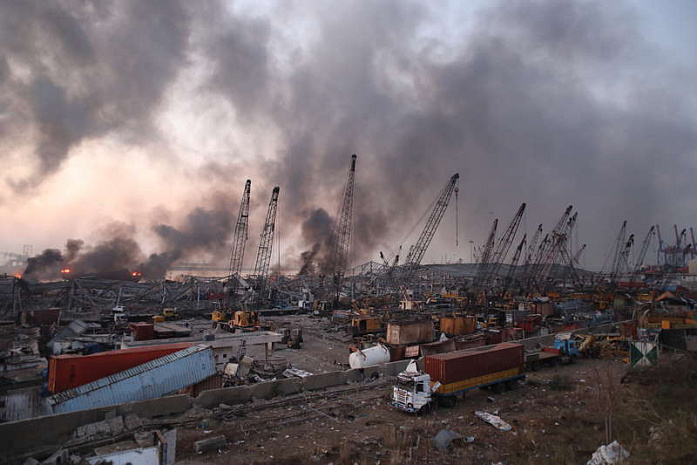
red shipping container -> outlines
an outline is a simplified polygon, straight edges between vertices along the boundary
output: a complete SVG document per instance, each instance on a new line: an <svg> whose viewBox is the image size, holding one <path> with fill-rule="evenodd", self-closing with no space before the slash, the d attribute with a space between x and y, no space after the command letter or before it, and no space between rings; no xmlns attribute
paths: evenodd
<svg viewBox="0 0 697 465"><path fill-rule="evenodd" d="M438 381L444 384L449 384L492 373L518 368L523 368L524 362L524 350L523 345L514 343L504 343L489 347L434 355L425 357L425 370L430 376L433 381Z"/></svg>
<svg viewBox="0 0 697 465"><path fill-rule="evenodd" d="M148 362L189 347L194 343L187 342L185 343L177 343L102 352L86 356L74 355L62 355L49 357L48 391L55 394L111 375Z"/></svg>
<svg viewBox="0 0 697 465"><path fill-rule="evenodd" d="M137 323L130 323L130 328L135 341L151 340L155 338L154 328L154 324L150 323L139 322Z"/></svg>

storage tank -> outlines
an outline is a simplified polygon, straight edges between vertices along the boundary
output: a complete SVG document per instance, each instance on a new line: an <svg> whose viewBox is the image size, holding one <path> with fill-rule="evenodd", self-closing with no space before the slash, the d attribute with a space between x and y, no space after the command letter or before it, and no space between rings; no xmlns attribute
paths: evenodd
<svg viewBox="0 0 697 465"><path fill-rule="evenodd" d="M349 359L349 364L352 369L359 369L390 362L390 353L388 348L383 345L377 345L363 350L359 350L350 354Z"/></svg>

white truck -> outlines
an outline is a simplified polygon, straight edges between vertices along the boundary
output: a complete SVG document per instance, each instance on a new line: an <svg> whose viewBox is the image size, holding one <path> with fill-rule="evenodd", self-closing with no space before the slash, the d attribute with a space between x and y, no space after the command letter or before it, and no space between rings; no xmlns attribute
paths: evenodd
<svg viewBox="0 0 697 465"><path fill-rule="evenodd" d="M464 396L466 392L475 389L493 389L500 392L507 388L512 390L518 381L525 378L524 369L524 349L521 344L509 343L503 343L489 346L426 356L424 360L424 372L419 370L415 361L411 361L405 370L397 376L397 383L393 388L392 406L409 413L429 411L435 399L444 407L454 406L459 395Z"/></svg>
<svg viewBox="0 0 697 465"><path fill-rule="evenodd" d="M431 410L432 400L432 392L440 386L440 382L435 384L432 389L429 375L418 370L416 362L412 360L404 371L397 376L397 384L393 388L393 398L392 405L402 410L412 413L426 413Z"/></svg>

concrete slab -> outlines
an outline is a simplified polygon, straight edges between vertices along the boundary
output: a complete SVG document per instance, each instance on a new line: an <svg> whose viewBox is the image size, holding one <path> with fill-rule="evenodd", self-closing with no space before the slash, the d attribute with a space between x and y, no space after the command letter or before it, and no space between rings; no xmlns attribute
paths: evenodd
<svg viewBox="0 0 697 465"><path fill-rule="evenodd" d="M214 408L223 403L230 405L245 403L251 400L252 396L252 391L250 386L238 386L233 387L203 391L194 401L194 405L205 408Z"/></svg>
<svg viewBox="0 0 697 465"><path fill-rule="evenodd" d="M194 443L196 452L199 453L212 452L210 451L216 452L221 449L227 446L227 441L225 436L217 436L215 437L209 438L197 441Z"/></svg>
<svg viewBox="0 0 697 465"><path fill-rule="evenodd" d="M276 381L277 385L276 394L279 396L285 396L300 393L303 389L303 384L301 379L297 378L290 378Z"/></svg>
<svg viewBox="0 0 697 465"><path fill-rule="evenodd" d="M364 375L361 369L354 369L352 370L345 371L346 375L346 382L349 383L353 383L362 382L364 378Z"/></svg>
<svg viewBox="0 0 697 465"><path fill-rule="evenodd" d="M345 384L347 380L347 372L340 371L336 372L307 376L301 380L305 390L311 391L324 389L330 387Z"/></svg>

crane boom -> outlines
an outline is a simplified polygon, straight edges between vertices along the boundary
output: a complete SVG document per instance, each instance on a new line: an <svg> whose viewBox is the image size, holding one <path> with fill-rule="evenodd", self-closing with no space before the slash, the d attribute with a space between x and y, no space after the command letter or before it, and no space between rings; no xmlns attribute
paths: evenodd
<svg viewBox="0 0 697 465"><path fill-rule="evenodd" d="M254 274L256 281L256 289L257 293L256 300L257 304L262 299L266 286L266 282L272 253L275 228L275 222L280 188L277 185L273 190L264 225L260 237L259 245L255 263Z"/></svg>
<svg viewBox="0 0 697 465"><path fill-rule="evenodd" d="M546 237L536 255L529 281L531 286L537 285L541 285L543 280L545 279L555 259L558 249L558 244L564 233L564 229L567 225L573 206L569 205L566 209L554 228Z"/></svg>
<svg viewBox="0 0 697 465"><path fill-rule="evenodd" d="M512 244L522 219L526 207L526 203L522 203L513 219L503 234L499 239L497 243L490 262L490 266L484 279L484 284L487 284L494 280Z"/></svg>
<svg viewBox="0 0 697 465"><path fill-rule="evenodd" d="M634 281L636 277L639 273L644 263L644 260L652 239L655 234L655 226L651 226L648 232L643 241L638 255L634 265L633 270L630 277L630 282Z"/></svg>
<svg viewBox="0 0 697 465"><path fill-rule="evenodd" d="M250 202L251 180L246 180L242 198L240 205L237 221L234 232L229 269L228 276L230 280L234 274L240 275L242 267L246 243L248 239L248 231L249 209Z"/></svg>
<svg viewBox="0 0 697 465"><path fill-rule="evenodd" d="M481 258L478 265L476 274L473 284L476 293L479 291L484 283L487 275L495 243L495 239L498 223L498 219L495 219L494 221L483 250L481 253Z"/></svg>
<svg viewBox="0 0 697 465"><path fill-rule="evenodd" d="M537 283L541 285L546 282L553 266L559 256L564 258L564 251L568 256L567 243L572 231L576 223L578 212L575 212L567 221L567 222L553 232L551 244L541 270L537 277Z"/></svg>
<svg viewBox="0 0 697 465"><path fill-rule="evenodd" d="M446 185L441 192L418 239L416 243L410 247L405 261L406 281L408 281L415 269L419 266L432 239L443 217L453 193L459 178L459 174L457 173L451 177Z"/></svg>
<svg viewBox="0 0 697 465"><path fill-rule="evenodd" d="M574 254L573 259L573 263L576 265L580 265L580 258L586 248L587 244L582 244L578 251Z"/></svg>
<svg viewBox="0 0 697 465"><path fill-rule="evenodd" d="M332 262L334 281L335 286L340 286L347 267L351 240L353 217L355 171L357 155L353 154L351 157L350 167L346 184L344 188L340 212L336 226L333 232L333 258Z"/></svg>
<svg viewBox="0 0 697 465"><path fill-rule="evenodd" d="M504 294L508 288L513 280L514 275L522 253L522 251L525 246L527 235L525 233L520 243L516 249L508 270L506 278L505 278L502 290Z"/></svg>

